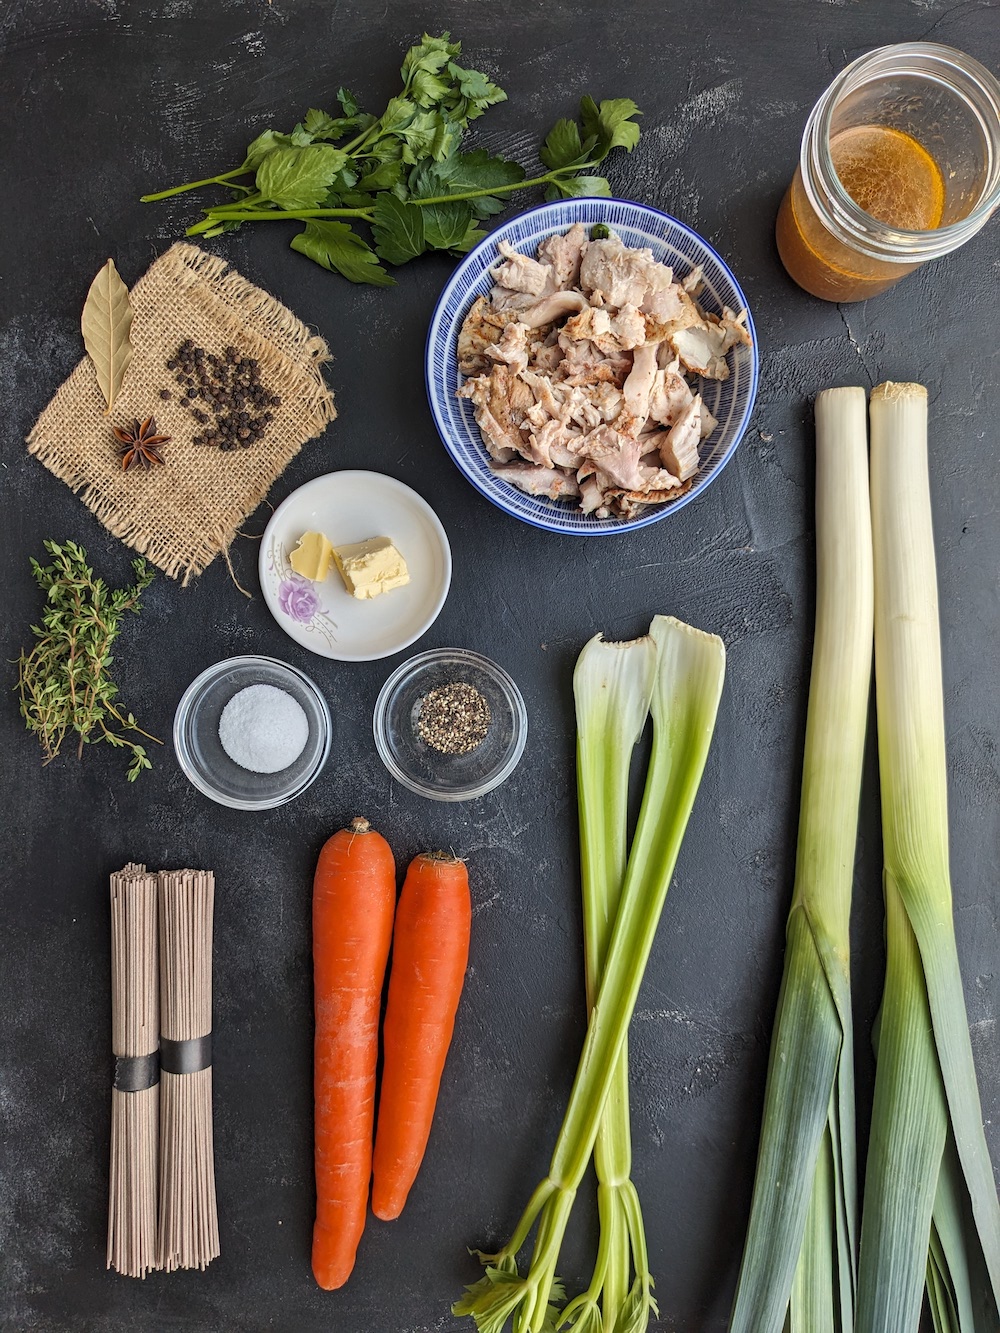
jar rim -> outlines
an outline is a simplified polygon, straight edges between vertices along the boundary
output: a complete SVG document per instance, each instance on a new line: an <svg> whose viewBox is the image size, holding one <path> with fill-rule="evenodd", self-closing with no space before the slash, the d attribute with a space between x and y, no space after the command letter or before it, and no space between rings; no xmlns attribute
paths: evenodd
<svg viewBox="0 0 1000 1333"><path fill-rule="evenodd" d="M803 132L800 155L800 172L809 203L827 228L848 246L876 260L913 264L951 252L980 231L1000 203L1000 83L977 59L944 44L917 41L877 47L854 60L840 72L813 107ZM829 150L833 113L846 95L887 74L898 74L908 69L947 84L970 105L980 122L989 153L987 179L979 200L966 216L936 229L912 230L892 227L868 214L848 193L835 170Z"/></svg>

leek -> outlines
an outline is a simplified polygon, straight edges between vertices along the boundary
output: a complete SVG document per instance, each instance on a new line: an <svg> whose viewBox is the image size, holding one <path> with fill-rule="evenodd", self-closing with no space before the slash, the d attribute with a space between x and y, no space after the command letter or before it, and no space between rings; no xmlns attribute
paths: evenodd
<svg viewBox="0 0 1000 1333"><path fill-rule="evenodd" d="M873 589L864 390L844 387L819 393L816 402L816 493L817 601L794 889L787 929L787 951L772 1041L753 1202L730 1328L733 1333L780 1333L788 1315L790 1333L847 1333L852 1330L855 1285L856 1165L852 1021L849 969L849 917L872 656Z"/></svg>
<svg viewBox="0 0 1000 1333"><path fill-rule="evenodd" d="M723 682L725 654L722 640L670 618L657 616L649 629L658 656L651 705L654 726L652 752L638 823L584 1045L564 1119L546 1178L538 1185L509 1241L497 1254L481 1255L487 1274L452 1307L455 1314L473 1316L480 1333L500 1333L510 1317L515 1333L542 1333L556 1322L561 1294L555 1276L559 1252L576 1193L592 1154L625 1045L627 1030L683 836L706 761ZM537 1221L538 1228L528 1269L522 1277L516 1258Z"/></svg>
<svg viewBox="0 0 1000 1333"><path fill-rule="evenodd" d="M883 829L887 967L878 1038L876 1082L861 1231L857 1333L911 1333L918 1325L925 1281L937 1330L973 1333L1000 1328L1000 1208L983 1125L954 932L948 851L946 757L937 590L927 460L927 394L923 386L887 383L871 392L871 495L874 549L876 690Z"/></svg>

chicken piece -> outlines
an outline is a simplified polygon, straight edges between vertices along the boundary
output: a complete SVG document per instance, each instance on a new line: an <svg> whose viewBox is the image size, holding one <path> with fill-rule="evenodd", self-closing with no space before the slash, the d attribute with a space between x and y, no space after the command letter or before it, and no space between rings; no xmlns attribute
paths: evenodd
<svg viewBox="0 0 1000 1333"><path fill-rule="evenodd" d="M646 293L640 307L643 313L661 325L670 323L679 318L682 312L685 294L683 287L674 281L672 271L669 267L654 260L648 260L645 269Z"/></svg>
<svg viewBox="0 0 1000 1333"><path fill-rule="evenodd" d="M559 345L563 350L564 356L559 368L559 373L568 384L575 386L594 384L604 382L612 384L620 388L632 367L632 355L622 352L607 357L592 342L575 340L564 332L559 334Z"/></svg>
<svg viewBox="0 0 1000 1333"><path fill-rule="evenodd" d="M556 341L552 344L541 343L533 345L529 360L529 367L540 375L551 376L555 374L563 357L563 351Z"/></svg>
<svg viewBox="0 0 1000 1333"><path fill-rule="evenodd" d="M566 316L586 309L589 303L582 293L574 291L564 291L549 295L537 302L533 302L519 309L518 318L529 328L539 328L552 323Z"/></svg>
<svg viewBox="0 0 1000 1333"><path fill-rule="evenodd" d="M729 308L724 308L722 318L704 314L696 321L668 336L683 366L688 370L712 379L724 380L729 377L729 368L725 361L726 354L737 342L750 346L750 335L743 322L746 313L738 317Z"/></svg>
<svg viewBox="0 0 1000 1333"><path fill-rule="evenodd" d="M663 489L637 492L618 490L610 488L604 492L608 513L626 519L637 517L650 505L674 501L691 489L692 484L690 480L679 485Z"/></svg>
<svg viewBox="0 0 1000 1333"><path fill-rule="evenodd" d="M613 355L619 352L631 350L647 342L647 327L646 320L635 306L628 305L615 315L607 309L589 306L578 314L567 320L562 331L567 338L577 341L591 341L604 355Z"/></svg>
<svg viewBox="0 0 1000 1333"><path fill-rule="evenodd" d="M525 370L528 362L527 329L525 325L516 322L507 324L499 341L485 348L485 356L493 361L505 363L516 371Z"/></svg>
<svg viewBox="0 0 1000 1333"><path fill-rule="evenodd" d="M624 246L618 237L613 236L605 240L589 243L581 264L580 285L591 297L591 303L621 309L627 306L633 306L663 325L678 318L681 313L684 293L680 283L675 283L672 268L655 260L649 248L630 249Z"/></svg>
<svg viewBox="0 0 1000 1333"><path fill-rule="evenodd" d="M564 421L568 419L568 413L565 408L562 384L532 370L526 369L520 373L520 378L531 390L535 403L544 413L546 417L551 417Z"/></svg>
<svg viewBox="0 0 1000 1333"><path fill-rule="evenodd" d="M725 361L726 335L721 325L705 322L701 324L691 324L668 337L681 363L687 370L715 380L726 380L729 376L729 368Z"/></svg>
<svg viewBox="0 0 1000 1333"><path fill-rule="evenodd" d="M639 425L635 433L639 433L650 412L650 394L657 377L664 373L657 370L656 345L646 344L635 349L632 369L623 385L624 409Z"/></svg>
<svg viewBox="0 0 1000 1333"><path fill-rule="evenodd" d="M701 438L701 401L700 396L693 399L683 411L675 423L658 442L659 455L663 466L680 481L685 481L696 473L700 464L698 448Z"/></svg>
<svg viewBox="0 0 1000 1333"><path fill-rule="evenodd" d="M679 364L676 359L666 368L657 370L649 397L649 419L665 427L671 427L684 409L691 403L695 396L688 382L679 371Z"/></svg>
<svg viewBox="0 0 1000 1333"><path fill-rule="evenodd" d="M654 342L659 339L648 337L648 321L635 306L626 305L611 319L611 334L615 341L618 349L627 350L638 348L648 342ZM601 348L610 352L615 348Z"/></svg>
<svg viewBox="0 0 1000 1333"><path fill-rule="evenodd" d="M480 295L472 305L464 320L458 337L457 350L459 371L465 375L479 375L489 370L489 362L485 355L485 349L500 340L508 322L508 316L495 309L485 297Z"/></svg>
<svg viewBox="0 0 1000 1333"><path fill-rule="evenodd" d="M532 460L545 467L560 466L575 470L579 465L579 459L574 450L574 445L580 437L580 432L570 430L560 421L550 418L535 432L528 437Z"/></svg>
<svg viewBox="0 0 1000 1333"><path fill-rule="evenodd" d="M573 474L560 469L541 467L523 463L509 463L505 465L490 464L494 474L530 495L547 497L554 500L578 497L580 491L579 485Z"/></svg>
<svg viewBox="0 0 1000 1333"><path fill-rule="evenodd" d="M493 365L491 373L470 379L456 391L458 396L470 399L474 406L475 416L488 451L497 462L506 463L516 456L530 457L529 430L525 423L527 411L535 404L531 390L504 363Z"/></svg>
<svg viewBox="0 0 1000 1333"><path fill-rule="evenodd" d="M616 421L622 411L624 402L622 392L612 384L604 382L586 385L574 385L564 382L560 386L560 396L562 400L562 411L566 420L579 426L586 432L603 424Z"/></svg>
<svg viewBox="0 0 1000 1333"><path fill-rule="evenodd" d="M574 287L578 284L582 256L588 245L587 232L581 223L575 223L564 235L554 234L542 241L537 250L538 261L553 268L557 287L562 290Z"/></svg>
<svg viewBox="0 0 1000 1333"><path fill-rule="evenodd" d="M702 265L696 265L684 279L681 284L684 291L695 298L704 284L704 277Z"/></svg>
<svg viewBox="0 0 1000 1333"><path fill-rule="evenodd" d="M641 447L636 440L623 435L612 426L605 424L582 436L574 450L580 455L582 465L581 469L585 474L591 471L597 472L611 484L627 489L642 487L644 479L640 465Z"/></svg>
<svg viewBox="0 0 1000 1333"><path fill-rule="evenodd" d="M603 305L620 309L626 305L641 308L649 286L647 263L654 263L650 249L627 249L616 235L609 238L589 243L582 259L579 284L586 293L600 292Z"/></svg>
<svg viewBox="0 0 1000 1333"><path fill-rule="evenodd" d="M584 514L596 513L600 517L607 517L609 513L605 506L604 493L596 474L592 473L579 482L579 487L581 499L580 508Z"/></svg>
<svg viewBox="0 0 1000 1333"><path fill-rule="evenodd" d="M506 292L526 295L535 300L556 290L555 271L550 265L542 263L518 251L507 242L500 241L497 248L506 261L495 266L491 270L496 286Z"/></svg>
<svg viewBox="0 0 1000 1333"><path fill-rule="evenodd" d="M700 407L700 434L702 440L707 439L712 434L719 424L718 421L706 406L702 398L700 394L696 397Z"/></svg>

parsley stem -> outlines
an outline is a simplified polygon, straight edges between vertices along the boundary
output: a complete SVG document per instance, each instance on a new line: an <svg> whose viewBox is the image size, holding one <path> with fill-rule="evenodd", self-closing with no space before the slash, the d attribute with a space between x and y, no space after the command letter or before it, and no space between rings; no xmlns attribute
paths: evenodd
<svg viewBox="0 0 1000 1333"><path fill-rule="evenodd" d="M237 169L223 174L209 177L202 180L192 182L158 192L141 196L140 202L155 202L214 183L227 184L236 176L248 174L249 170L244 165ZM236 188L247 188L238 185Z"/></svg>
<svg viewBox="0 0 1000 1333"><path fill-rule="evenodd" d="M267 210L247 209L235 204L205 210L206 218L213 221L307 220L314 218L356 218L371 222L374 211L370 208L297 209L293 210L273 209ZM511 193L556 181L567 175L575 175L597 164L590 163L554 170L539 176L509 184L433 197L411 198L406 201L417 206L424 206L459 202Z"/></svg>
<svg viewBox="0 0 1000 1333"><path fill-rule="evenodd" d="M210 221L224 221L307 220L311 218L357 218L371 222L374 210L368 208L347 209L343 208L325 209L289 210L274 209L270 210L242 209L234 206L206 210L206 218Z"/></svg>
<svg viewBox="0 0 1000 1333"><path fill-rule="evenodd" d="M596 164L590 163L571 167L558 169L530 179L524 179L515 183L427 198L412 198L406 201L419 206L423 206L465 201L488 196L497 196L531 188L535 186L552 183L567 175L574 175L588 170Z"/></svg>

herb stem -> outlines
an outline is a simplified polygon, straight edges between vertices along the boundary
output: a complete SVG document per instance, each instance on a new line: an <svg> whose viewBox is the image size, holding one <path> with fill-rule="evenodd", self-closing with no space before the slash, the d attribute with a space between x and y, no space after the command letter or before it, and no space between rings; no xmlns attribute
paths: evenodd
<svg viewBox="0 0 1000 1333"><path fill-rule="evenodd" d="M365 208L345 209L317 209L288 211L275 209L265 210L230 208L221 207L216 209L206 210L206 218L211 221L229 221L304 220L312 218L355 218L371 221L374 210ZM199 223L194 225L200 227L204 223Z"/></svg>
<svg viewBox="0 0 1000 1333"><path fill-rule="evenodd" d="M466 201L489 196L497 196L531 188L535 186L552 183L568 175L575 175L591 168L595 164L589 163L584 165L558 169L533 178L526 179L510 184L426 198L411 198L406 201L419 206L424 206Z"/></svg>
<svg viewBox="0 0 1000 1333"><path fill-rule="evenodd" d="M370 222L373 217L373 209L365 208L298 209L292 210L272 209L268 210L248 209L234 205L205 209L206 218L213 222L232 221L303 220L319 218L355 218ZM419 207L467 201L490 196L498 196L550 183L592 168L594 163L553 170L540 176L505 185L422 198L409 198L406 202ZM194 225L202 228L204 221Z"/></svg>
<svg viewBox="0 0 1000 1333"><path fill-rule="evenodd" d="M227 184L238 176L248 174L251 169L242 166L232 171L187 183L158 192L145 195L140 197L140 202L155 202L214 183L221 184ZM244 186L237 186L234 188L250 189Z"/></svg>

